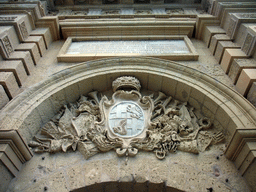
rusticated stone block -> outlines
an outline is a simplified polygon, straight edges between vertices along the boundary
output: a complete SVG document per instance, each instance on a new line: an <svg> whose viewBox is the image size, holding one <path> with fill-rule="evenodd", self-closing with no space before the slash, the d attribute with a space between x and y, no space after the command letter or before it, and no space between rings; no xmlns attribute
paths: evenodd
<svg viewBox="0 0 256 192"><path fill-rule="evenodd" d="M9 101L9 99L2 85L0 85L0 109L4 107Z"/></svg>
<svg viewBox="0 0 256 192"><path fill-rule="evenodd" d="M12 72L14 75L19 86L22 86L23 82L27 79L27 75L23 65L22 61L1 61L0 64L0 71L3 72Z"/></svg>
<svg viewBox="0 0 256 192"><path fill-rule="evenodd" d="M17 90L18 92L19 87L16 81L14 74L11 72L0 72L0 86L1 84L4 88L9 98L10 99L11 99L17 95Z"/></svg>
<svg viewBox="0 0 256 192"><path fill-rule="evenodd" d="M256 69L243 69L239 77L237 82L236 87L238 91L239 92L243 95L246 96L252 84L252 83L256 81Z"/></svg>
<svg viewBox="0 0 256 192"><path fill-rule="evenodd" d="M206 44L207 47L209 47L210 42L213 35L218 34L224 34L226 33L225 30L218 26L206 26L204 35L203 36L203 40Z"/></svg>
<svg viewBox="0 0 256 192"><path fill-rule="evenodd" d="M27 74L28 75L30 75L32 71L33 71L35 67L30 53L29 51L15 51L10 55L9 59L12 60L20 60L22 61Z"/></svg>
<svg viewBox="0 0 256 192"><path fill-rule="evenodd" d="M256 82L255 82L253 83L252 84L252 85L248 93L247 98L256 108Z"/></svg>
<svg viewBox="0 0 256 192"><path fill-rule="evenodd" d="M50 30L49 28L38 28L34 30L30 33L30 36L42 36L44 40L46 48L48 49L52 41L53 41Z"/></svg>
<svg viewBox="0 0 256 192"><path fill-rule="evenodd" d="M218 62L221 63L221 62L223 55L223 54L225 50L226 49L230 48L231 49L238 49L241 47L231 41L219 41L217 46L216 48L215 57Z"/></svg>
<svg viewBox="0 0 256 192"><path fill-rule="evenodd" d="M40 56L38 48L36 44L37 43L21 43L23 44L19 44L19 46L14 50L19 51L29 51L31 55L35 65L37 65L40 58Z"/></svg>
<svg viewBox="0 0 256 192"><path fill-rule="evenodd" d="M219 34L212 36L209 47L209 49L214 56L218 42L219 41L230 41L230 37L226 35L222 34Z"/></svg>
<svg viewBox="0 0 256 192"><path fill-rule="evenodd" d="M242 70L242 69L255 68L256 68L256 61L253 59L234 59L232 63L231 64L230 69L228 75L231 79L234 84L236 84L238 78Z"/></svg>
<svg viewBox="0 0 256 192"><path fill-rule="evenodd" d="M245 58L247 57L245 53L239 49L226 49L223 55L223 57L221 62L221 66L223 70L226 74L229 72L230 66L234 58Z"/></svg>
<svg viewBox="0 0 256 192"><path fill-rule="evenodd" d="M43 56L46 51L46 49L44 41L42 36L30 36L23 42L28 43L36 43L37 46L39 50L40 55Z"/></svg>

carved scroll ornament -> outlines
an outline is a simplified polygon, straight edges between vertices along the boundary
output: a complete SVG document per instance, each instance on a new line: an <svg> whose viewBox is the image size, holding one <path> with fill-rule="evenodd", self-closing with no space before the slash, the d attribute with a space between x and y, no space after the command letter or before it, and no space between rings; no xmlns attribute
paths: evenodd
<svg viewBox="0 0 256 192"><path fill-rule="evenodd" d="M76 103L71 103L67 105L50 121L43 126L40 137L36 136L29 144L37 152L46 152L55 153L60 151L65 152L70 149L79 151L84 155L86 159L100 152L106 152L111 150L115 150L118 156L135 156L139 150L150 151L154 152L158 159L164 159L168 153L178 150L194 153L198 153L205 150L211 145L222 141L225 138L221 132L216 133L210 130L212 126L210 120L205 117L198 117L194 112L194 108L189 106L186 102L183 103L168 96L161 92L147 96L140 95L140 83L135 77L119 77L113 83L114 94L110 100L106 96L98 97L99 93L96 91L90 93L86 96L82 96Z"/></svg>

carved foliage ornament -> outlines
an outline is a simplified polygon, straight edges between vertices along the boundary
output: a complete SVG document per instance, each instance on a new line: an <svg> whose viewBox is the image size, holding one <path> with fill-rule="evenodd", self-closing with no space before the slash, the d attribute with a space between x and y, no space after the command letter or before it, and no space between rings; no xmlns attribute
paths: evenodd
<svg viewBox="0 0 256 192"><path fill-rule="evenodd" d="M23 37L23 39L25 39L29 36L25 22L24 21L20 23L19 26L21 33Z"/></svg>
<svg viewBox="0 0 256 192"><path fill-rule="evenodd" d="M196 115L193 107L189 107L186 102L182 103L161 92L156 95L142 96L140 93L140 83L136 78L126 76L117 78L113 83L113 88L114 92L110 100L105 95L99 99L97 91L91 92L87 96L83 96L75 103L71 103L66 106L50 121L43 126L40 137L36 136L29 144L37 152L48 152L53 153L62 151L65 152L69 149L78 150L84 155L86 159L100 152L106 152L111 150L115 150L118 156L135 156L139 150L153 151L158 159L164 159L167 154L179 150L194 153L198 153L205 150L211 145L220 142L224 139L222 132L210 131L211 123L208 118Z"/></svg>
<svg viewBox="0 0 256 192"><path fill-rule="evenodd" d="M1 41L4 46L5 52L7 57L14 51L12 45L8 36L7 35L1 39Z"/></svg>
<svg viewBox="0 0 256 192"><path fill-rule="evenodd" d="M0 20L1 21L14 21L17 17L16 16L2 17L1 15Z"/></svg>

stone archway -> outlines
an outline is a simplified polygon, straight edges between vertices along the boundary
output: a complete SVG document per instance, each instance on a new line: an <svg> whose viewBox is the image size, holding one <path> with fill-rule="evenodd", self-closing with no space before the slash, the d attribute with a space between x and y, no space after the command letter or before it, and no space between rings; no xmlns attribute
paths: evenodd
<svg viewBox="0 0 256 192"><path fill-rule="evenodd" d="M54 75L45 81L24 92L5 107L1 112L1 132L6 133L13 132L13 135L18 134L22 139L18 148L20 153L28 161L32 155L26 144L39 130L42 125L49 121L64 104L77 100L79 96L87 93L93 90L103 91L102 92L110 90L112 81L117 77L124 75L131 75L137 77L140 81L143 89L154 91L161 91L179 100L189 102L192 106L201 110L203 114L211 119L215 125L221 127L229 137L229 143L225 152L226 157L238 162L239 166L243 166L243 159L239 155L246 142L242 145L239 143L245 138L254 138L256 121L255 123L256 112L252 105L234 91L219 82L200 72L177 63L158 59L146 58L116 58L114 59L102 60L83 63L69 68ZM212 153L207 151L204 157L196 156L178 153L175 157L171 157L165 162L157 162L145 154L133 160L143 162L147 161L147 170L153 170L152 174L145 171L143 175L152 175L152 177L146 179L153 183L166 181L168 187L174 187L181 190L196 190L202 178L196 175L202 173L207 180L203 181L202 190L211 187L210 185L217 185L224 190L228 187L223 183L231 173L236 173L236 169L223 157L223 150L217 149ZM118 164L115 174L119 177L104 176L107 172L96 171L98 166L111 164L107 155L98 155L101 159L96 159L81 163L87 167L96 167L94 170L90 170L88 175L79 171L81 166L72 165L68 166L71 156L65 160L65 165L70 168L69 172L73 170L78 173L84 175L84 180L78 184L77 188L92 184L96 182L115 181L124 177L138 174L139 170L135 171L133 167L129 172L129 167L123 168L122 160L118 160L117 157L109 158ZM21 175L28 169L32 168L36 169L35 165L42 156L36 155L32 160L26 163ZM246 184L236 185L237 181L242 179L239 177L232 177L232 188L239 189L246 187ZM58 158L61 162L65 154L61 154L54 157L47 155L47 159L51 159ZM61 181L60 173L64 170L53 172L54 177ZM172 176L170 170L175 170L176 177L174 181ZM42 182L49 185L48 178L41 179ZM68 190L75 189L72 184L69 184ZM91 174L98 178L90 181ZM76 154L76 162L79 162L80 156ZM40 165L41 169L47 168L48 165ZM124 170L122 175L120 175L120 167ZM15 136L11 137L6 135L16 142ZM216 174L225 175L222 177L216 177ZM204 166L209 160L211 165ZM38 183L33 184L28 180L32 187ZM218 162L217 156L223 160ZM138 163L131 160L132 164L138 164ZM17 185L21 178L17 178ZM201 160L204 164L198 164ZM99 173L101 177L95 176ZM228 169L224 168L226 166L230 167ZM242 174L247 174L245 170ZM187 172L189 176L183 174ZM109 171L114 169L106 169ZM39 170L38 175L41 174Z"/></svg>
<svg viewBox="0 0 256 192"><path fill-rule="evenodd" d="M157 183L143 182L139 182L139 183L134 181L132 182L125 182L119 181L121 182L111 182L97 183L92 185L77 189L76 189L71 192L82 192L86 190L89 191L94 191L103 192L112 191L110 192L119 191L131 191L129 192L138 191L156 191L175 192L181 192L183 191L170 187L166 186L164 182L156 184Z"/></svg>

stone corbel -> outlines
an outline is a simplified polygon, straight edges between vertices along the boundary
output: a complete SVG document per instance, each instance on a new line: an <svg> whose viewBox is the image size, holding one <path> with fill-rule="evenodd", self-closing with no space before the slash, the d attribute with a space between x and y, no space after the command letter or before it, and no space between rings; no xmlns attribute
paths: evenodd
<svg viewBox="0 0 256 192"><path fill-rule="evenodd" d="M202 39L204 31L206 26L219 26L220 22L217 17L210 15L197 15L196 22L195 38L200 40L201 39Z"/></svg>
<svg viewBox="0 0 256 192"><path fill-rule="evenodd" d="M0 10L0 13L3 14L26 14L28 16L31 26L33 30L36 29L35 26L35 22L33 18L33 17L29 11L25 10Z"/></svg>
<svg viewBox="0 0 256 192"><path fill-rule="evenodd" d="M59 25L59 21L57 16L47 16L43 17L36 22L36 27L49 27L53 40L55 41L60 39L60 32Z"/></svg>
<svg viewBox="0 0 256 192"><path fill-rule="evenodd" d="M16 176L18 172L21 168L22 164L32 158L32 153L21 136L18 130L0 130L0 160L13 175Z"/></svg>
<svg viewBox="0 0 256 192"><path fill-rule="evenodd" d="M237 128L225 152L226 155L228 159L232 160L243 177L247 172L251 172L250 169L252 169L252 165L256 162L256 127L252 127L250 128Z"/></svg>

